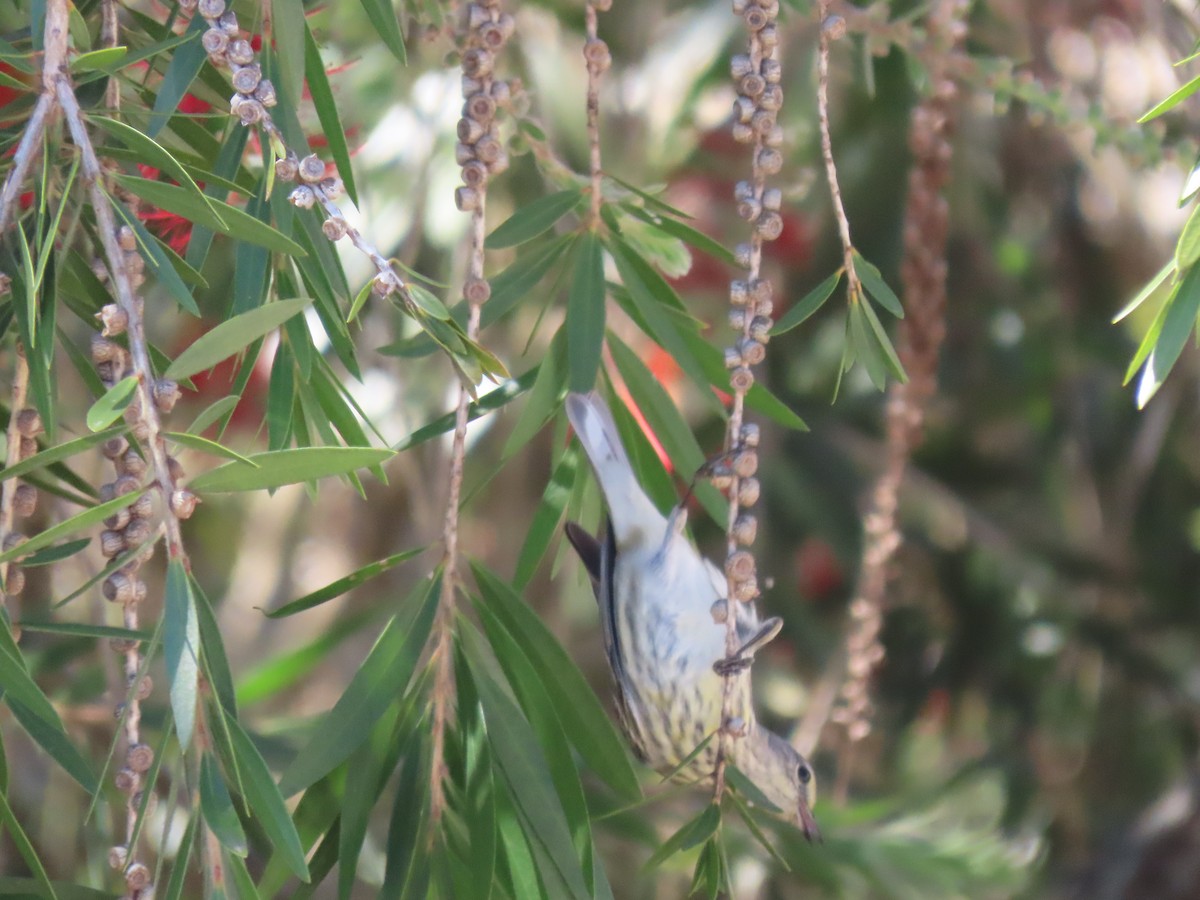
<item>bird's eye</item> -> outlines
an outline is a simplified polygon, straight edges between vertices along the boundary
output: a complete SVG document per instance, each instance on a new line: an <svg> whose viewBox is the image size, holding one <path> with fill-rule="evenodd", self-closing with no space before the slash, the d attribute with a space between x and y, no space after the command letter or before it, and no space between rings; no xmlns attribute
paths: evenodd
<svg viewBox="0 0 1200 900"><path fill-rule="evenodd" d="M797 776L801 784L806 785L812 780L812 772L809 766L802 762L797 769Z"/></svg>

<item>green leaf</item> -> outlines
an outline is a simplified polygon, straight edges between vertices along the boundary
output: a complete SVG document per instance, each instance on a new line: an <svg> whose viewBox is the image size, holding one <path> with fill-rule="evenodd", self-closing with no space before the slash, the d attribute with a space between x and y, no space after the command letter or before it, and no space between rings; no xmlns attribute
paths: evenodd
<svg viewBox="0 0 1200 900"><path fill-rule="evenodd" d="M771 330L771 335L780 335L797 327L824 305L836 289L844 273L844 269L838 269L807 294L796 304L789 309L774 325Z"/></svg>
<svg viewBox="0 0 1200 900"><path fill-rule="evenodd" d="M182 561L174 558L169 562L165 592L164 633L164 648L171 706L180 745L186 753L194 729L199 682L200 642L198 618L190 582Z"/></svg>
<svg viewBox="0 0 1200 900"><path fill-rule="evenodd" d="M525 651L531 663L541 676L566 734L588 765L621 797L632 800L641 796L641 789L624 741L617 732L602 705L573 661L539 617L497 576L479 564L471 565L483 597L492 611Z"/></svg>
<svg viewBox="0 0 1200 900"><path fill-rule="evenodd" d="M531 203L519 207L508 220L502 223L487 237L485 246L489 249L500 249L519 245L529 241L548 231L562 218L578 206L582 198L582 192L578 189L568 189L541 197Z"/></svg>
<svg viewBox="0 0 1200 900"><path fill-rule="evenodd" d="M864 317L869 325L878 347L882 352L885 364L895 378L901 383L907 383L907 377L900 360L887 333L870 303L864 301L862 305Z"/></svg>
<svg viewBox="0 0 1200 900"><path fill-rule="evenodd" d="M383 884L379 896L384 899L415 900L430 897L430 843L425 839L428 819L427 754L415 733L406 743L406 752L402 761L390 818L386 844L386 864Z"/></svg>
<svg viewBox="0 0 1200 900"><path fill-rule="evenodd" d="M708 387L713 382L695 349L693 340L714 353L719 353L708 341L696 334L694 323L688 318L674 314L675 309L683 313L683 305L674 290L658 272L626 245L614 241L610 248L620 276L628 292L630 300L644 321L644 329L659 345L663 347L700 390L700 396L718 412L720 405ZM728 384L728 376L722 359L718 373Z"/></svg>
<svg viewBox="0 0 1200 900"><path fill-rule="evenodd" d="M848 313L849 342L856 359L862 362L867 371L871 381L877 390L885 390L887 381L887 372L886 365L869 330L864 308L870 304L866 297L851 301Z"/></svg>
<svg viewBox="0 0 1200 900"><path fill-rule="evenodd" d="M410 281L407 285L407 292L416 307L428 315L440 321L451 321L451 314L439 298L423 287Z"/></svg>
<svg viewBox="0 0 1200 900"><path fill-rule="evenodd" d="M510 458L536 435L558 408L566 391L566 329L560 328L553 337L539 365L530 372L536 374L529 398L507 439L501 454L502 459Z"/></svg>
<svg viewBox="0 0 1200 900"><path fill-rule="evenodd" d="M195 223L242 241L296 257L306 257L306 251L302 246L273 227L244 211L213 197L198 200L184 187L122 174L114 174L114 180L140 198L161 209L178 214Z"/></svg>
<svg viewBox="0 0 1200 900"><path fill-rule="evenodd" d="M548 765L535 736L517 707L492 679L479 659L469 652L468 659L487 722L487 737L498 768L507 786L521 818L523 829L537 850L541 850L549 863L542 876L557 876L566 895L575 900L590 900L591 895L572 838L569 826L548 773Z"/></svg>
<svg viewBox="0 0 1200 900"><path fill-rule="evenodd" d="M90 767L67 737L65 729L56 711L29 673L7 627L0 627L0 683L3 687L4 699L21 725L35 742L40 746L91 795L98 791L98 782Z"/></svg>
<svg viewBox="0 0 1200 900"><path fill-rule="evenodd" d="M1159 333L1143 369L1136 393L1137 406L1142 409L1159 389L1182 352L1189 335L1196 326L1197 314L1200 309L1200 266L1193 266L1187 273L1173 296L1168 299L1165 313Z"/></svg>
<svg viewBox="0 0 1200 900"><path fill-rule="evenodd" d="M587 393L593 388L600 363L605 333L605 285L602 248L599 240L594 233L588 233L581 240L574 276L567 303L567 356L570 390Z"/></svg>
<svg viewBox="0 0 1200 900"><path fill-rule="evenodd" d="M186 33L188 40L181 45L172 56L155 96L152 114L145 132L151 139L158 134L174 114L180 102L208 57L198 37L209 28L202 16L193 16Z"/></svg>
<svg viewBox="0 0 1200 900"><path fill-rule="evenodd" d="M30 473L62 461L91 448L125 432L126 427L122 426L95 434L87 434L83 437L50 447L35 454L0 472L0 482L12 478L22 478Z"/></svg>
<svg viewBox="0 0 1200 900"><path fill-rule="evenodd" d="M31 555L22 560L21 564L23 568L27 568L51 564L70 557L86 548L91 542L91 538L84 538L54 546L48 547Z"/></svg>
<svg viewBox="0 0 1200 900"><path fill-rule="evenodd" d="M706 463L706 456L671 397L634 351L613 334L609 334L609 345L613 361L650 429L680 474L687 478ZM695 485L694 493L717 522L724 521L728 514L728 504L711 484L701 480Z"/></svg>
<svg viewBox="0 0 1200 900"><path fill-rule="evenodd" d="M1196 205L1193 210L1182 230L1175 249L1175 268L1182 273L1200 259L1200 205Z"/></svg>
<svg viewBox="0 0 1200 900"><path fill-rule="evenodd" d="M708 804L698 816L684 825L669 838L647 861L643 870L648 870L656 867L673 855L696 846L706 841L716 833L721 823L720 807L714 804Z"/></svg>
<svg viewBox="0 0 1200 900"><path fill-rule="evenodd" d="M21 624L22 631L58 634L87 637L105 640L114 638L147 641L151 640L152 632L145 630L137 630L111 626L94 625L85 623L39 621L22 619Z"/></svg>
<svg viewBox="0 0 1200 900"><path fill-rule="evenodd" d="M231 462L199 475L190 482L189 487L197 493L212 493L261 490L338 475L343 475L384 462L395 455L394 451L383 449L347 447L304 447L287 450L272 451L251 455L248 463Z"/></svg>
<svg viewBox="0 0 1200 900"><path fill-rule="evenodd" d="M344 692L332 709L323 716L310 741L297 755L281 778L281 789L287 797L312 785L347 759L367 737L372 723L379 717L394 698L402 694L412 675L430 630L437 605L441 579L433 578L422 585L424 596L411 614L392 617ZM337 742L329 740L330 735L339 735Z"/></svg>
<svg viewBox="0 0 1200 900"><path fill-rule="evenodd" d="M307 67L305 57L305 36L307 31L304 6L302 0L271 0L271 31L274 47L270 58L276 65L277 88L283 100L292 108L296 108L302 100L302 91ZM322 128L324 135L332 139L329 128Z"/></svg>
<svg viewBox="0 0 1200 900"><path fill-rule="evenodd" d="M565 452L555 469L534 515L518 558L512 584L519 590L524 589L532 578L562 520L579 471L579 457L576 452Z"/></svg>
<svg viewBox="0 0 1200 900"><path fill-rule="evenodd" d="M308 881L309 875L303 846L280 792L258 750L235 718L226 716L233 749L248 810L259 822L290 871L302 881Z"/></svg>
<svg viewBox="0 0 1200 900"><path fill-rule="evenodd" d="M219 842L231 852L243 858L248 855L248 846L245 833L215 759L211 753L206 752L201 755L200 785L200 807L208 827Z"/></svg>
<svg viewBox="0 0 1200 900"><path fill-rule="evenodd" d="M630 211L639 218L666 234L683 241L692 247L730 266L737 266L736 257L727 247L700 231L668 215L652 216L635 209Z"/></svg>
<svg viewBox="0 0 1200 900"><path fill-rule="evenodd" d="M1165 264L1139 291L1135 297L1112 318L1111 323L1115 324L1121 321L1137 309L1150 297L1154 294L1164 281L1175 272L1175 261L1172 259ZM1128 381L1128 377L1124 380Z"/></svg>
<svg viewBox="0 0 1200 900"><path fill-rule="evenodd" d="M896 318L903 319L905 315L900 300L883 278L878 268L854 251L855 268L865 290L870 296Z"/></svg>
<svg viewBox="0 0 1200 900"><path fill-rule="evenodd" d="M266 617L271 619L283 618L313 608L342 595L354 588L369 581L400 564L424 552L427 547L419 547L400 552L367 565L319 589L290 602L275 610L265 613Z"/></svg>
<svg viewBox="0 0 1200 900"><path fill-rule="evenodd" d="M355 206L359 205L345 129L340 120L336 103L328 79L318 46L310 28L304 23L304 74L323 135L328 139L330 151L348 195ZM299 21L305 21L302 15L298 15Z"/></svg>
<svg viewBox="0 0 1200 900"><path fill-rule="evenodd" d="M40 859L35 848L22 827L19 819L9 804L6 796L7 788L0 791L0 821L8 832L20 856L34 876L30 881L30 888L36 885L39 889L29 895L57 900L58 896ZM4 891L4 879L0 879L0 891Z"/></svg>
<svg viewBox="0 0 1200 900"><path fill-rule="evenodd" d="M403 35L391 0L359 0L362 6L378 35L385 45L402 65L406 65L406 55Z"/></svg>
<svg viewBox="0 0 1200 900"><path fill-rule="evenodd" d="M279 327L290 318L303 312L312 302L308 297L274 302L243 313L220 323L192 343L173 361L164 374L166 378L179 379L207 370L223 360L241 351L258 339Z"/></svg>
<svg viewBox="0 0 1200 900"><path fill-rule="evenodd" d="M212 214L220 221L220 213L209 201L183 165L169 151L156 141L124 122L98 115L90 115L87 122L98 126L115 137L138 154L142 162L160 170L176 180L179 184L193 193L196 199L207 206Z"/></svg>
<svg viewBox="0 0 1200 900"><path fill-rule="evenodd" d="M172 865L170 875L165 889L162 894L163 900L181 900L187 876L188 866L193 847L195 836L201 817L194 814L188 819L188 825L180 842L178 851Z"/></svg>
<svg viewBox="0 0 1200 900"><path fill-rule="evenodd" d="M188 428L188 433L200 434L220 419L231 414L240 402L240 396L230 395L221 398L199 413Z"/></svg>
<svg viewBox="0 0 1200 900"><path fill-rule="evenodd" d="M129 49L123 45L115 47L107 47L82 53L71 60L69 66L72 73L84 73L97 70L111 72L120 67Z"/></svg>
<svg viewBox="0 0 1200 900"><path fill-rule="evenodd" d="M191 575L190 580L192 597L196 608L200 637L202 673L214 692L219 703L218 714L237 717L237 704L233 680L221 633L211 604L195 577Z"/></svg>
<svg viewBox="0 0 1200 900"><path fill-rule="evenodd" d="M241 461L249 465L256 465L252 459L219 443L197 435L185 432L162 432L162 437L168 441L193 450L213 456Z"/></svg>
<svg viewBox="0 0 1200 900"><path fill-rule="evenodd" d="M1137 120L1139 124L1143 124L1155 118L1172 109L1200 89L1200 76L1196 76L1161 101L1144 114Z"/></svg>
<svg viewBox="0 0 1200 900"><path fill-rule="evenodd" d="M27 541L0 554L0 563L13 561L56 543L59 539L74 533L97 525L112 514L136 501L148 488L144 487L137 491L94 506L33 536Z"/></svg>
<svg viewBox="0 0 1200 900"><path fill-rule="evenodd" d="M90 407L86 415L86 422L90 431L95 432L107 429L116 421L120 419L132 400L139 383L138 376L131 375L116 383Z"/></svg>

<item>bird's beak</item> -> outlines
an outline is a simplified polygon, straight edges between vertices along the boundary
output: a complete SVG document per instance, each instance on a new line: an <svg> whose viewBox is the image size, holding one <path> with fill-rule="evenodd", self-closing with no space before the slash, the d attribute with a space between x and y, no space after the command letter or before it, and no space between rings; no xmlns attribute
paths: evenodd
<svg viewBox="0 0 1200 900"><path fill-rule="evenodd" d="M806 839L811 843L818 843L822 842L820 830L808 804L807 799L801 799L798 806L798 820Z"/></svg>

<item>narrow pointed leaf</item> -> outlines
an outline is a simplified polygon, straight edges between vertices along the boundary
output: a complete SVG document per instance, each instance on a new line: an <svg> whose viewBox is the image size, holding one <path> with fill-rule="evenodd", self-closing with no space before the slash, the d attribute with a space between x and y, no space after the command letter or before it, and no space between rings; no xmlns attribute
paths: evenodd
<svg viewBox="0 0 1200 900"><path fill-rule="evenodd" d="M427 547L418 547L397 553L367 565L319 589L290 602L275 610L265 613L268 618L283 618L310 609L334 599L388 571L398 565L424 552Z"/></svg>
<svg viewBox="0 0 1200 900"><path fill-rule="evenodd" d="M92 432L102 431L108 428L121 417L133 398L139 383L137 376L131 375L116 383L90 407L86 415L86 424Z"/></svg>
<svg viewBox="0 0 1200 900"><path fill-rule="evenodd" d="M172 560L168 565L167 580L165 592L164 647L171 705L176 728L181 747L186 751L194 730L200 665L200 639L198 618L189 580L181 560Z"/></svg>
<svg viewBox="0 0 1200 900"><path fill-rule="evenodd" d="M570 389L577 392L586 392L592 390L599 367L605 332L605 285L602 246L595 234L589 233L582 238L579 254L576 259L574 276L567 303L567 352Z"/></svg>
<svg viewBox="0 0 1200 900"><path fill-rule="evenodd" d="M202 755L200 777L200 804L206 823L213 834L226 849L238 856L248 855L246 836L216 761L212 754L207 752Z"/></svg>
<svg viewBox="0 0 1200 900"><path fill-rule="evenodd" d="M648 870L656 867L674 854L694 847L706 841L716 833L721 823L720 807L710 803L698 816L684 825L677 831L648 859L643 869Z"/></svg>
<svg viewBox="0 0 1200 900"><path fill-rule="evenodd" d="M0 554L0 563L13 561L55 543L60 539L81 530L95 526L117 511L135 502L149 488L143 488L137 491L91 507L72 517L33 536L27 541Z"/></svg>
<svg viewBox="0 0 1200 900"><path fill-rule="evenodd" d="M892 315L900 319L904 319L904 312L900 300L883 278L878 268L855 251L854 256L856 271L866 292Z"/></svg>
<svg viewBox="0 0 1200 900"><path fill-rule="evenodd" d="M258 820L288 869L302 881L308 881L309 875L303 846L279 789L260 753L236 719L226 717L247 806L254 818Z"/></svg>
<svg viewBox="0 0 1200 900"><path fill-rule="evenodd" d="M772 335L780 335L798 326L823 306L826 301L831 297L841 280L844 270L840 269L829 276L788 310L775 324L771 330Z"/></svg>
<svg viewBox="0 0 1200 900"><path fill-rule="evenodd" d="M546 232L581 202L582 194L579 189L569 189L550 194L518 208L509 219L499 225L486 239L487 249L498 249L516 246L531 240Z"/></svg>
<svg viewBox="0 0 1200 900"><path fill-rule="evenodd" d="M248 462L232 462L203 473L192 480L188 486L197 493L214 493L261 490L338 475L343 475L384 462L396 454L390 450L350 447L303 447L286 450L272 451L251 455Z"/></svg>
<svg viewBox="0 0 1200 900"><path fill-rule="evenodd" d="M255 341L279 327L290 318L303 312L313 302L305 297L274 302L238 315L219 324L192 343L173 361L164 374L166 378L178 379L190 376L206 370L227 358L243 350Z"/></svg>

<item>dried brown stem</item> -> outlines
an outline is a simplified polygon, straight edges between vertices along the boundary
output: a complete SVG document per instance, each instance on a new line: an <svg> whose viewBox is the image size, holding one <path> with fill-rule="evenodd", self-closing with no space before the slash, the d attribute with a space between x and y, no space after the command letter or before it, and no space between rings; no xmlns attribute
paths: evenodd
<svg viewBox="0 0 1200 900"><path fill-rule="evenodd" d="M605 67L600 64L600 59L607 55L607 49L598 38L598 16L596 3L589 0L585 7L585 21L586 31L585 58L587 62L587 88L586 95L587 129L589 145L589 166L591 183L590 194L589 227L593 229L599 227L602 202L602 178L599 115L600 108L599 93L600 79Z"/></svg>
<svg viewBox="0 0 1200 900"><path fill-rule="evenodd" d="M843 264L847 279L849 299L854 303L863 296L862 288L854 263L854 255L849 223L842 199L835 160L833 154L829 116L828 86L829 74L830 43L841 36L845 29L845 22L839 17L828 15L829 2L823 0L818 4L819 29L817 106L821 140L822 157L843 253Z"/></svg>
<svg viewBox="0 0 1200 900"><path fill-rule="evenodd" d="M491 292L484 277L487 189L491 176L503 170L507 160L492 153L485 141L496 142L494 55L502 46L512 28L512 18L502 13L498 4L472 4L468 12L468 30L464 40L464 90L466 105L459 136L463 138L463 186L456 195L460 208L471 212L469 261L464 293L470 309L466 335L473 342L478 340L482 306ZM444 551L438 613L435 628L431 782L431 835L435 832L444 810L444 781L446 774L444 747L447 718L454 691L451 652L459 563L459 516L465 461L465 447L470 397L469 386L460 380L450 460L449 485L443 531ZM468 145L463 137L473 135L476 139ZM479 67L468 74L467 66Z"/></svg>

